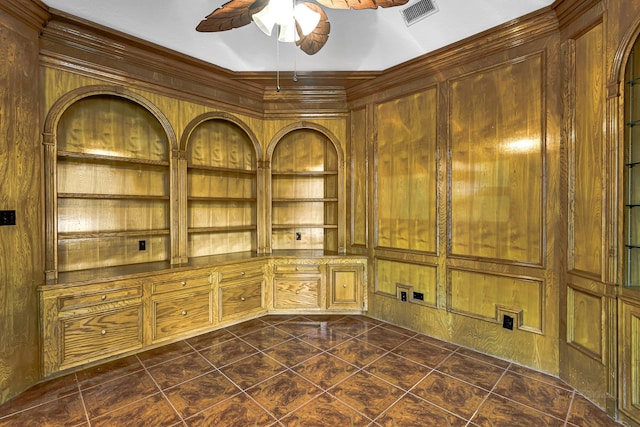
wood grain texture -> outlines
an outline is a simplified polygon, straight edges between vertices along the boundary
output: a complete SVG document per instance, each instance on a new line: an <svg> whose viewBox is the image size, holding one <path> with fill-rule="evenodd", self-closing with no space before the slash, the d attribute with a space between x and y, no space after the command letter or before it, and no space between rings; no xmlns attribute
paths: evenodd
<svg viewBox="0 0 640 427"><path fill-rule="evenodd" d="M368 238L367 234L368 224L368 180L366 179L368 175L368 164L367 111L364 107L351 112L350 129L350 158L348 178L349 177L348 185L350 189L349 209L347 211L350 218L350 229L351 246L367 246Z"/></svg>
<svg viewBox="0 0 640 427"><path fill-rule="evenodd" d="M449 221L451 225L450 255L493 259L542 265L544 217L543 112L542 95L543 91L542 56L534 55L522 60L510 62L487 69L477 71L451 82L450 150L451 154L450 203Z"/></svg>
<svg viewBox="0 0 640 427"><path fill-rule="evenodd" d="M0 210L16 210L16 226L0 226L0 337L0 401L4 401L25 389L39 380L38 307L35 288L44 278L41 200L43 196L41 189L43 174L39 133L40 125L40 95L38 28L44 21L38 22L32 14L40 8L35 5L21 4L20 19L5 12L5 4L0 10L0 133Z"/></svg>
<svg viewBox="0 0 640 427"><path fill-rule="evenodd" d="M619 320L621 327L620 331L622 335L621 340L622 343L619 362L621 367L620 388L620 394L621 398L619 404L620 409L628 416L635 420L640 419L640 305L635 301L626 301L622 300L619 304Z"/></svg>

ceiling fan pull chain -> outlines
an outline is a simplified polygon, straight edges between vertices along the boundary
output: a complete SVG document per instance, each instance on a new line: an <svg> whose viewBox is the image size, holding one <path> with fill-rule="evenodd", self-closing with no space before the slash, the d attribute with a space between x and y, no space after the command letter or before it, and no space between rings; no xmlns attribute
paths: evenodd
<svg viewBox="0 0 640 427"><path fill-rule="evenodd" d="M280 71L279 73L280 64L279 59L280 61L280 51L278 38L277 37L275 38L276 42L276 55L277 59L276 64L276 81L277 79L276 90L278 92L280 92Z"/></svg>

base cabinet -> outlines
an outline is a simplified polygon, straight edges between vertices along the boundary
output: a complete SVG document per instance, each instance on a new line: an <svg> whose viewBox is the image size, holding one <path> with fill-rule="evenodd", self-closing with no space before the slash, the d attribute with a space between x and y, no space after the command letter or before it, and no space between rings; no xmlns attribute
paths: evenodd
<svg viewBox="0 0 640 427"><path fill-rule="evenodd" d="M619 341L625 344L620 347L619 351L620 387L620 392L619 407L621 414L636 423L640 424L640 305L635 301L620 299L619 314L620 330L623 335Z"/></svg>
<svg viewBox="0 0 640 427"><path fill-rule="evenodd" d="M180 267L175 270L144 273L123 274L114 279L99 281L83 273L83 282L39 286L43 371L44 378L89 363L94 363L116 356L135 352L269 313L316 313L331 312L360 313L366 310L366 257L322 257L312 258L263 256L259 260L237 261L220 264L200 265L196 268Z"/></svg>

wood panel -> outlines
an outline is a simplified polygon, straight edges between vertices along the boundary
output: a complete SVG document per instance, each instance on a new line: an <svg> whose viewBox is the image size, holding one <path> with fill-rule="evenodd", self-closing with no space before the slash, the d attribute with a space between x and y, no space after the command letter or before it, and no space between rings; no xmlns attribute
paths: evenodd
<svg viewBox="0 0 640 427"><path fill-rule="evenodd" d="M349 212L351 221L351 245L367 246L368 214L368 165L367 112L366 108L361 108L352 112L350 126L351 131L350 144L350 165L351 173L347 175L350 177L350 187L351 191L350 208Z"/></svg>
<svg viewBox="0 0 640 427"><path fill-rule="evenodd" d="M398 285L413 292L420 292L424 294L424 300L420 302L436 307L438 295L437 267L431 265L427 265L383 259L377 259L375 265L376 273L375 288L375 292L395 296L396 298Z"/></svg>
<svg viewBox="0 0 640 427"><path fill-rule="evenodd" d="M544 291L544 284L540 279L492 274L491 273L449 269L448 273L449 281L448 310L455 313L466 315L498 324L502 327L503 315L508 315L514 318L514 329L519 329L537 333L543 333L545 304Z"/></svg>
<svg viewBox="0 0 640 427"><path fill-rule="evenodd" d="M574 40L574 66L572 71L574 75L574 99L570 102L573 109L573 120L569 143L569 270L576 270L589 273L600 277L602 273L603 221L603 185L604 175L603 138L604 102L605 98L604 71L602 63L603 53L603 25L597 25Z"/></svg>
<svg viewBox="0 0 640 427"><path fill-rule="evenodd" d="M621 343L619 356L620 370L620 379L619 384L620 396L619 407L626 415L637 421L640 420L640 305L635 301L627 301L621 300L618 307L619 308L620 336Z"/></svg>
<svg viewBox="0 0 640 427"><path fill-rule="evenodd" d="M451 81L450 146L450 209L448 213L451 232L450 255L457 256L492 259L515 263L542 265L544 211L543 207L545 170L543 161L544 149L544 120L542 55L536 54L525 58L473 73Z"/></svg>
<svg viewBox="0 0 640 427"><path fill-rule="evenodd" d="M604 328L605 310L604 298L596 294L590 293L578 288L575 288L570 286L567 293L567 342L598 361L604 362L604 346L603 339L605 332Z"/></svg>
<svg viewBox="0 0 640 427"><path fill-rule="evenodd" d="M437 123L436 119L437 107L437 92L434 87L421 92L378 104L376 108L376 136L377 246L382 247L436 253L438 237L437 204Z"/></svg>
<svg viewBox="0 0 640 427"><path fill-rule="evenodd" d="M16 210L16 226L0 226L0 337L0 403L6 400L39 380L38 331L38 307L35 288L43 279L42 211L41 207L43 167L41 160L40 129L40 93L38 32L46 18L44 10L31 2L23 2L13 16L4 11L16 2L3 2L0 9L0 136L0 210Z"/></svg>

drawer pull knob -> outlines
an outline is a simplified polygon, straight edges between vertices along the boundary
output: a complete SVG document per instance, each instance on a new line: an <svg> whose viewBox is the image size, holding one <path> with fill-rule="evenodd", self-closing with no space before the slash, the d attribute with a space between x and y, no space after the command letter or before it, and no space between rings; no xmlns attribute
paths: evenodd
<svg viewBox="0 0 640 427"><path fill-rule="evenodd" d="M347 284L343 284L343 288L347 288Z"/></svg>
<svg viewBox="0 0 640 427"><path fill-rule="evenodd" d="M240 297L241 301L245 301L245 297L241 297L241 299Z"/></svg>
<svg viewBox="0 0 640 427"><path fill-rule="evenodd" d="M101 330L101 335L106 335L106 330L104 329Z"/></svg>
<svg viewBox="0 0 640 427"><path fill-rule="evenodd" d="M298 271L299 271L299 267L296 267L295 270Z"/></svg>
<svg viewBox="0 0 640 427"><path fill-rule="evenodd" d="M187 311L185 310L183 310L181 314L184 316L188 315L187 314Z"/></svg>
<svg viewBox="0 0 640 427"><path fill-rule="evenodd" d="M106 300L107 296L106 295L102 295L101 298L101 300L104 300L102 301Z"/></svg>
<svg viewBox="0 0 640 427"><path fill-rule="evenodd" d="M245 272L243 271L240 273L243 277L245 274Z"/></svg>
<svg viewBox="0 0 640 427"><path fill-rule="evenodd" d="M300 290L296 290L296 292L294 293L299 294L300 292Z"/></svg>
<svg viewBox="0 0 640 427"><path fill-rule="evenodd" d="M181 285L184 286L186 286L187 282L185 281L181 281Z"/></svg>

